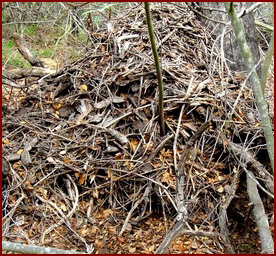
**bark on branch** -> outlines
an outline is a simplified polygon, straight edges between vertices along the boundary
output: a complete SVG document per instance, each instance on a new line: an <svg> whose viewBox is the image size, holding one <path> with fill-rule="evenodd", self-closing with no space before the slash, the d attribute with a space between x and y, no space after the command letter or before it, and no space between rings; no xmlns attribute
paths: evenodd
<svg viewBox="0 0 276 256"><path fill-rule="evenodd" d="M262 253L274 254L274 242L269 228L269 224L262 200L260 196L258 191L256 182L254 180L254 173L248 170L246 174L247 174L247 190L249 197L250 203L252 203L254 208L253 209L254 218L255 218L257 225L260 238L261 241Z"/></svg>
<svg viewBox="0 0 276 256"><path fill-rule="evenodd" d="M229 3L225 3L225 7L231 20L231 23L235 33L237 42L240 48L243 58L248 70L249 74L251 74L249 78L251 83L255 99L256 99L256 104L258 108L262 122L264 134L266 140L268 153L270 160L272 169L274 175L274 138L272 130L272 126L269 118L267 105L262 91L260 80L258 76L254 62L252 53L247 43L241 21L238 19L233 3L227 2Z"/></svg>
<svg viewBox="0 0 276 256"><path fill-rule="evenodd" d="M242 147L231 142L229 142L230 147L234 154L240 156L240 159L244 159L244 162L240 164L246 172L247 178L247 190L250 202L253 206L253 212L255 220L257 224L259 234L262 248L262 253L268 253L274 254L274 242L269 228L269 224L267 216L264 208L263 203L258 191L258 186L264 190L260 185L256 179L252 171L251 171L246 168L246 163L251 162L252 164L252 156L250 151L245 150L244 151ZM267 173L266 178L266 185L269 192L267 190L266 193L272 193L274 198L274 184L273 180L267 179L270 177ZM259 172L262 172L262 170L258 169Z"/></svg>
<svg viewBox="0 0 276 256"><path fill-rule="evenodd" d="M211 122L209 121L205 123L204 123L190 139L186 145L178 165L177 176L177 191L176 198L177 208L178 212L177 221L175 225L169 233L168 233L163 241L156 251L155 254L161 254L165 252L168 247L173 241L180 233L183 229L186 223L187 215L188 214L185 203L184 189L185 175L185 167L189 154L191 148L204 131L210 126Z"/></svg>
<svg viewBox="0 0 276 256"><path fill-rule="evenodd" d="M43 63L34 56L28 48L26 42L23 37L19 36L18 34L14 34L12 37L19 51L26 60L33 66L40 67L44 68L44 67Z"/></svg>
<svg viewBox="0 0 276 256"><path fill-rule="evenodd" d="M11 71L6 71L2 70L2 76L8 79L19 79L27 77L43 77L47 75L56 73L55 71L48 69L40 67L31 67L33 68L27 69L25 70L20 68L16 68Z"/></svg>
<svg viewBox="0 0 276 256"><path fill-rule="evenodd" d="M10 242L6 241L8 242L2 242L2 251L10 251L14 253L17 252L17 253L30 254L86 254L82 252L78 252L70 250L65 250L48 247L43 247L34 245L24 244Z"/></svg>

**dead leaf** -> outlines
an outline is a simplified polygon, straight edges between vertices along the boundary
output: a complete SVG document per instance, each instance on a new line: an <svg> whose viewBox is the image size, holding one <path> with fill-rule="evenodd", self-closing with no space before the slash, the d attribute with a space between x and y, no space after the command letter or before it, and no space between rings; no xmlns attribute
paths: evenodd
<svg viewBox="0 0 276 256"><path fill-rule="evenodd" d="M53 157L50 156L49 158L48 156L46 160L51 163L56 164L56 162Z"/></svg>
<svg viewBox="0 0 276 256"><path fill-rule="evenodd" d="M113 212L111 209L107 209L105 210L104 210L102 214L104 216L102 217L107 217L111 215Z"/></svg>
<svg viewBox="0 0 276 256"><path fill-rule="evenodd" d="M60 150L60 155L62 155L66 154L67 151L66 150L62 150L61 152Z"/></svg>
<svg viewBox="0 0 276 256"><path fill-rule="evenodd" d="M220 185L218 189L216 191L220 193L223 193L224 192L224 188Z"/></svg>
<svg viewBox="0 0 276 256"><path fill-rule="evenodd" d="M93 115L93 116L89 118L89 121L92 123L97 123L101 122L103 118L102 115L96 114L97 115Z"/></svg>
<svg viewBox="0 0 276 256"><path fill-rule="evenodd" d="M87 91L88 88L87 85L83 84L81 86L80 84L79 90L82 91Z"/></svg>
<svg viewBox="0 0 276 256"><path fill-rule="evenodd" d="M128 246L128 249L129 253L135 253L136 251L136 247L134 247Z"/></svg>
<svg viewBox="0 0 276 256"><path fill-rule="evenodd" d="M50 58L40 58L40 59L43 63L46 69L47 68L53 70L57 70L58 68L58 63L54 60Z"/></svg>
<svg viewBox="0 0 276 256"><path fill-rule="evenodd" d="M111 166L109 166L108 171L108 175L107 175L109 179L112 177L112 173Z"/></svg>
<svg viewBox="0 0 276 256"><path fill-rule="evenodd" d="M121 103L125 102L125 99L121 97L117 96L113 96L112 98L112 102L115 103Z"/></svg>
<svg viewBox="0 0 276 256"><path fill-rule="evenodd" d="M183 243L180 243L179 248L179 252L182 253L183 253L183 252L185 249L185 247Z"/></svg>
<svg viewBox="0 0 276 256"><path fill-rule="evenodd" d="M99 147L95 147L91 146L90 149L94 151L97 151L101 148Z"/></svg>
<svg viewBox="0 0 276 256"><path fill-rule="evenodd" d="M149 252L153 252L155 249L155 245L151 245L148 249Z"/></svg>
<svg viewBox="0 0 276 256"><path fill-rule="evenodd" d="M70 158L66 157L64 158L63 159L64 164L65 163L69 163L71 161Z"/></svg>
<svg viewBox="0 0 276 256"><path fill-rule="evenodd" d="M80 123L92 110L92 105L88 103L84 100L82 99L80 100L81 104L82 105L78 106L78 110L80 113L75 119L76 123Z"/></svg>
<svg viewBox="0 0 276 256"><path fill-rule="evenodd" d="M38 192L45 198L47 198L48 190L47 190L42 187L40 187L36 189L36 192Z"/></svg>
<svg viewBox="0 0 276 256"><path fill-rule="evenodd" d="M44 109L43 108L43 106L41 102L38 102L38 105L37 105L40 110Z"/></svg>
<svg viewBox="0 0 276 256"><path fill-rule="evenodd" d="M25 189L30 191L31 190L35 189L34 188L31 184L30 180L26 180L24 184L25 185Z"/></svg>
<svg viewBox="0 0 276 256"><path fill-rule="evenodd" d="M143 99L141 99L141 105L145 105L147 102L147 100Z"/></svg>
<svg viewBox="0 0 276 256"><path fill-rule="evenodd" d="M104 45L102 45L101 44L100 49L103 54L105 52L105 48Z"/></svg>
<svg viewBox="0 0 276 256"><path fill-rule="evenodd" d="M94 198L98 198L99 194L98 190L96 189L94 189L92 193L92 194Z"/></svg>
<svg viewBox="0 0 276 256"><path fill-rule="evenodd" d="M82 236L84 237L90 234L89 229L85 228L82 228L78 230L78 233Z"/></svg>
<svg viewBox="0 0 276 256"><path fill-rule="evenodd" d="M192 242L190 246L190 247L194 249L198 249L201 243L198 241L196 240Z"/></svg>
<svg viewBox="0 0 276 256"><path fill-rule="evenodd" d="M8 139L4 139L3 142L7 147L9 144L9 140Z"/></svg>
<svg viewBox="0 0 276 256"><path fill-rule="evenodd" d="M97 239L95 239L94 246L97 248L102 248L104 244L105 243L101 240Z"/></svg>
<svg viewBox="0 0 276 256"><path fill-rule="evenodd" d="M106 152L110 153L114 153L119 151L119 148L112 146L108 146L106 150Z"/></svg>
<svg viewBox="0 0 276 256"><path fill-rule="evenodd" d="M108 104L111 104L111 100L110 99L106 99L104 100L99 102L94 105L95 108L97 109L101 109L106 107L110 105Z"/></svg>
<svg viewBox="0 0 276 256"><path fill-rule="evenodd" d="M24 149L20 148L22 149L19 149L16 153L16 154L21 155L23 153Z"/></svg>
<svg viewBox="0 0 276 256"><path fill-rule="evenodd" d="M196 132L197 130L197 128L194 123L190 122L188 123L184 122L183 126L184 126L190 129L191 130Z"/></svg>
<svg viewBox="0 0 276 256"><path fill-rule="evenodd" d="M118 242L123 243L124 242L124 238L120 237L117 237Z"/></svg>
<svg viewBox="0 0 276 256"><path fill-rule="evenodd" d="M95 174L90 174L89 176L89 180L90 184L95 180L96 176Z"/></svg>
<svg viewBox="0 0 276 256"><path fill-rule="evenodd" d="M164 172L162 178L161 177L161 182L163 182L169 185L171 182L171 176L169 172Z"/></svg>
<svg viewBox="0 0 276 256"><path fill-rule="evenodd" d="M78 182L80 185L83 185L86 179L86 174L81 174Z"/></svg>
<svg viewBox="0 0 276 256"><path fill-rule="evenodd" d="M68 209L67 209L66 205L62 203L59 207L62 211L67 212Z"/></svg>
<svg viewBox="0 0 276 256"><path fill-rule="evenodd" d="M62 105L61 103L57 102L56 102L52 104L52 106L54 110L58 110Z"/></svg>
<svg viewBox="0 0 276 256"><path fill-rule="evenodd" d="M110 128L106 130L109 134L110 134L123 145L128 144L129 142L128 137L127 139L126 135L123 134L114 129Z"/></svg>
<svg viewBox="0 0 276 256"><path fill-rule="evenodd" d="M138 146L139 142L139 141L140 140L131 138L130 141L130 143L129 144L132 151L133 152L135 152Z"/></svg>
<svg viewBox="0 0 276 256"><path fill-rule="evenodd" d="M122 103L126 100L123 98L118 96L114 96L111 98L109 98L99 102L94 105L95 108L100 109L101 109L108 106L112 103Z"/></svg>
<svg viewBox="0 0 276 256"><path fill-rule="evenodd" d="M65 105L61 107L55 112L57 113L59 117L64 118L68 118L71 114L73 111L73 107L69 105Z"/></svg>

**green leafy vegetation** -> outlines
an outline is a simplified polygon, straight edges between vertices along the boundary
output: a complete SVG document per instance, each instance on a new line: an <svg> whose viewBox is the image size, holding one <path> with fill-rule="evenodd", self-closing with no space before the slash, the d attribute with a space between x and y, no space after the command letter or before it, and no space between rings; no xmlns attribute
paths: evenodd
<svg viewBox="0 0 276 256"><path fill-rule="evenodd" d="M46 58L52 57L53 55L53 50L49 48L47 49L41 49L41 51L38 51L38 55L41 57Z"/></svg>
<svg viewBox="0 0 276 256"><path fill-rule="evenodd" d="M38 27L38 25L36 24L32 24L30 25L29 25L25 27L25 31L24 31L26 35L32 36L36 35Z"/></svg>
<svg viewBox="0 0 276 256"><path fill-rule="evenodd" d="M2 43L2 65L5 64L10 66L23 67L21 68L28 67L31 65L25 60L24 60L20 53L17 50L14 44L13 40L9 39L10 40L4 41Z"/></svg>

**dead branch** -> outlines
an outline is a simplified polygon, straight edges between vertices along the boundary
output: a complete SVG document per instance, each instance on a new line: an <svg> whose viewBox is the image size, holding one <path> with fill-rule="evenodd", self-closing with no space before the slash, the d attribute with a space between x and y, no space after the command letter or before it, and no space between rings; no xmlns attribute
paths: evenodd
<svg viewBox="0 0 276 256"><path fill-rule="evenodd" d="M67 178L71 181L74 187L75 191L75 199L74 203L70 212L65 216L59 208L54 204L52 202L41 197L36 193L35 192L35 196L41 200L43 202L49 204L53 207L59 212L60 212L63 218L59 221L44 231L40 239L42 243L44 243L45 235L49 234L52 231L60 225L64 223L65 221L70 227L70 222L69 220L73 214L74 214L77 209L77 207L79 200L79 194L77 186L69 174L66 174Z"/></svg>
<svg viewBox="0 0 276 256"><path fill-rule="evenodd" d="M48 247L44 247L38 246L31 244L25 244L10 242L6 241L4 242L3 240L2 245L2 251L10 251L14 253L33 254L85 254L84 252L74 251L70 249L71 250L65 250L54 248Z"/></svg>
<svg viewBox="0 0 276 256"><path fill-rule="evenodd" d="M229 187L226 192L227 192L225 199L225 202L221 204L219 208L220 210L219 216L219 220L220 234L225 243L227 247L228 252L232 254L234 253L235 255L235 252L230 242L229 238L228 221L227 214L227 210L231 202L235 196L236 191L238 187L240 173L238 172L236 172L232 183Z"/></svg>
<svg viewBox="0 0 276 256"><path fill-rule="evenodd" d="M180 221L178 221L174 226L172 230L168 233L163 241L159 246L155 252L155 254L161 254L165 253L165 252L168 247L177 236L183 229L185 225L185 223Z"/></svg>
<svg viewBox="0 0 276 256"><path fill-rule="evenodd" d="M23 87L17 83L14 82L9 79L2 78L2 84L4 84L12 87L21 89L22 88L27 87L29 86L25 86Z"/></svg>
<svg viewBox="0 0 276 256"><path fill-rule="evenodd" d="M257 187L258 186L264 191L268 194L274 198L274 184L270 177L272 177L268 174L266 174L267 180L264 181L267 187L272 194L265 190L256 179L252 171L248 170L246 167L247 163L252 163L255 168L260 166L262 164L258 163L256 164L257 161L253 158L252 152L248 150L244 150L243 147L232 142L229 142L231 150L236 154L240 156L242 166L246 173L247 177L247 190L249 197L250 203L252 203L254 207L253 209L253 213L257 224L263 251L265 253L270 253L274 254L274 242L272 238L267 217L265 213L264 207L260 196ZM257 169L258 173L264 173L264 168L259 168L261 169Z"/></svg>
<svg viewBox="0 0 276 256"><path fill-rule="evenodd" d="M263 180L262 181L264 182L267 189L263 188L259 182L257 182L257 185L266 193L273 198L274 198L274 179L272 175L267 171L261 163L254 158L252 151L248 150L246 150L241 146L230 141L229 140L229 144L232 151L236 154L240 156L240 159L244 159L243 160L242 166L243 165L245 170L247 170L246 165L250 163L255 169L257 174L261 176Z"/></svg>
<svg viewBox="0 0 276 256"><path fill-rule="evenodd" d="M166 136L164 137L166 137L157 147L150 155L147 160L147 162L151 162L159 152L163 149L166 144L174 135L175 134L171 134Z"/></svg>
<svg viewBox="0 0 276 256"><path fill-rule="evenodd" d="M8 217L11 218L12 218L12 217L15 212L17 208L24 198L26 198L26 195L25 194L21 194L23 195L18 199L10 212L4 216L3 215L2 222L2 226L3 226L8 222L6 221L5 223L5 221Z"/></svg>
<svg viewBox="0 0 276 256"><path fill-rule="evenodd" d="M148 197L151 190L152 185L150 181L146 188L141 198L137 200L132 208L129 212L125 220L122 228L120 232L119 231L119 236L121 236L125 230L129 221L129 220L132 215L134 211L139 205L143 200L147 200Z"/></svg>
<svg viewBox="0 0 276 256"><path fill-rule="evenodd" d="M6 71L2 70L2 74L4 78L5 77L11 79L19 79L27 77L43 77L48 75L55 74L56 72L52 70L40 67L33 67L29 69L26 69L16 68L11 71Z"/></svg>
<svg viewBox="0 0 276 256"><path fill-rule="evenodd" d="M190 149L194 144L195 142L206 129L210 126L211 122L205 122L190 139L185 146L185 147L178 165L177 176L177 190L176 199L178 215L176 216L177 222L173 228L165 237L165 238L161 244L156 251L155 254L159 254L164 253L167 248L181 231L185 225L188 212L187 211L186 206L184 202L185 198L184 191L184 186L185 168L186 162L188 158Z"/></svg>
<svg viewBox="0 0 276 256"><path fill-rule="evenodd" d="M258 228L258 230L261 242L262 249L262 253L274 254L274 241L272 237L271 232L269 228L269 224L267 216L265 212L264 206L261 198L258 191L257 186L253 178L251 177L254 177L254 173L249 170L247 170L247 190L249 197L250 202L253 204L253 212Z"/></svg>
<svg viewBox="0 0 276 256"><path fill-rule="evenodd" d="M189 156L189 153L191 148L194 144L195 142L206 129L210 126L211 122L205 122L190 139L185 146L184 150L181 156L181 158L178 164L177 175L177 193L176 198L178 210L178 221L182 221L182 219L183 219L185 223L185 218L186 218L184 213L186 212L184 203L185 199L184 189L185 175L186 175L185 168L186 162Z"/></svg>
<svg viewBox="0 0 276 256"><path fill-rule="evenodd" d="M17 34L14 34L12 37L18 49L21 54L32 66L44 68L42 61L38 60L31 52L27 46L26 42L24 39L24 38Z"/></svg>

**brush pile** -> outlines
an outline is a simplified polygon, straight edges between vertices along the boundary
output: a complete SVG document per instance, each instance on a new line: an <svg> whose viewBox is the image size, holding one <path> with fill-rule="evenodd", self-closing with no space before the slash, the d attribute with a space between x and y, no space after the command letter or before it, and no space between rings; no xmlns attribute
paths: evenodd
<svg viewBox="0 0 276 256"><path fill-rule="evenodd" d="M268 176L269 164L266 154L262 129L250 85L243 85L245 77L242 73L226 73L220 61L220 53L213 45L213 39L189 9L172 4L161 5L151 4L152 16L163 72L164 90L164 111L167 136L160 137L158 118L158 95L156 71L149 38L144 9L140 5L107 25L110 29L90 32L94 40L85 56L77 61L43 77L16 78L11 81L21 85L20 89L5 85L3 90L2 131L2 154L3 180L2 184L3 236L6 240L23 242L29 239L40 245L74 249L96 253L153 253L164 238L166 231L176 215L176 173L177 165L188 141L204 122L210 121L210 125L191 148L185 167L185 198L188 211L187 233L178 238L182 241L182 246L176 242L169 249L169 253L224 253L229 241L221 239L220 234L225 238L223 228L227 228L226 211L237 192L243 171L246 166L254 171L257 177L263 178L258 170L264 171ZM239 147L242 151L243 145L252 147L253 158L244 165L239 165L240 157L230 147ZM193 235L194 231L202 231L204 235L196 239Z"/></svg>

